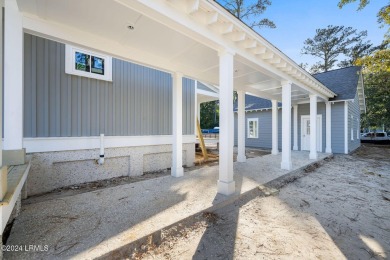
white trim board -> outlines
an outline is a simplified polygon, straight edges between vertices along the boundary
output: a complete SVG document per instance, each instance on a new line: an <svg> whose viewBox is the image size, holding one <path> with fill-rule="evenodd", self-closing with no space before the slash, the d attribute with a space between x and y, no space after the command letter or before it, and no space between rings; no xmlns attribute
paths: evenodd
<svg viewBox="0 0 390 260"><path fill-rule="evenodd" d="M322 152L323 150L322 143L323 139L322 134L322 114L317 114L317 120L319 120L319 126L317 130L317 135L319 135L319 139L317 139L317 152ZM304 131L303 126L303 119L308 118L306 119L310 119L310 115L301 115L301 121L300 119L301 124L301 128L300 143L300 150L303 151L303 140L302 136Z"/></svg>
<svg viewBox="0 0 390 260"><path fill-rule="evenodd" d="M42 152L67 151L76 150L95 149L100 148L100 136L95 136L93 137L61 137L39 138L23 138L23 146L26 150L27 153ZM172 135L159 135L155 136L104 136L104 144L105 148L128 147L163 145L171 145L173 141ZM183 143L195 143L196 139L195 135L183 135Z"/></svg>
<svg viewBox="0 0 390 260"><path fill-rule="evenodd" d="M348 154L348 122L348 101L345 101L344 106L344 153L347 154Z"/></svg>

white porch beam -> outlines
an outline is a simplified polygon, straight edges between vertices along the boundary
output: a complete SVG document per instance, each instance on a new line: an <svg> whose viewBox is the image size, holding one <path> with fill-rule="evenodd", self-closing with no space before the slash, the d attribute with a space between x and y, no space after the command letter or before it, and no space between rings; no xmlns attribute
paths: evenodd
<svg viewBox="0 0 390 260"><path fill-rule="evenodd" d="M183 138L182 133L182 86L183 74L176 72L178 73L172 73L172 80L173 84L172 89L173 98L172 101L172 129L173 135L172 156L172 160L171 175L174 177L179 177L183 176L182 157L183 152L182 149Z"/></svg>
<svg viewBox="0 0 390 260"><path fill-rule="evenodd" d="M275 99L275 96L271 95L264 91L261 91L253 87L249 86L240 86L242 87L237 87L234 89L239 90L243 90L247 93L258 97L267 99L271 100Z"/></svg>
<svg viewBox="0 0 390 260"><path fill-rule="evenodd" d="M293 150L297 151L298 149L298 105L294 105L293 108L293 128L294 126L293 133Z"/></svg>
<svg viewBox="0 0 390 260"><path fill-rule="evenodd" d="M257 44L257 42L256 41L251 39L247 39L247 41L246 39L242 45L243 48L248 49L256 48Z"/></svg>
<svg viewBox="0 0 390 260"><path fill-rule="evenodd" d="M187 0L187 12L188 14L192 14L198 11L199 9L199 0Z"/></svg>
<svg viewBox="0 0 390 260"><path fill-rule="evenodd" d="M287 65L287 63L285 62L281 62L275 66L278 68L285 68Z"/></svg>
<svg viewBox="0 0 390 260"><path fill-rule="evenodd" d="M309 158L312 159L316 159L318 158L317 149L317 95L310 95L310 151Z"/></svg>
<svg viewBox="0 0 390 260"><path fill-rule="evenodd" d="M209 12L211 13L207 14L206 19L206 23L207 25L211 25L218 22L218 16L219 16L217 12Z"/></svg>
<svg viewBox="0 0 390 260"><path fill-rule="evenodd" d="M20 14L16 0L6 0L5 3L4 47L4 150L19 150L23 148L23 30L22 15Z"/></svg>
<svg viewBox="0 0 390 260"><path fill-rule="evenodd" d="M223 35L226 34L232 33L234 28L234 25L231 23L225 23L227 22L224 23L219 25L218 28L218 32Z"/></svg>
<svg viewBox="0 0 390 260"><path fill-rule="evenodd" d="M326 147L325 152L328 153L332 153L331 142L331 102L327 101L326 103L325 101L326 107Z"/></svg>
<svg viewBox="0 0 390 260"><path fill-rule="evenodd" d="M279 64L281 61L281 59L277 57L275 57L269 61L271 64Z"/></svg>
<svg viewBox="0 0 390 260"><path fill-rule="evenodd" d="M220 143L219 160L219 169L218 192L225 195L229 195L235 192L235 183L233 177L233 137L234 129L232 128L233 122L233 87L233 67L234 53L226 50L221 50L219 53L219 60L220 64L219 68L220 106L220 134L219 139Z"/></svg>
<svg viewBox="0 0 390 260"><path fill-rule="evenodd" d="M246 34L244 32L240 32L236 31L230 34L230 39L235 42L237 42L244 41L246 38Z"/></svg>
<svg viewBox="0 0 390 260"><path fill-rule="evenodd" d="M239 162L244 162L246 161L245 150L245 102L245 92L241 90L239 90L238 92L237 90L238 97L237 118L238 116L237 125L237 134L238 140L237 147L238 151L237 160Z"/></svg>
<svg viewBox="0 0 390 260"><path fill-rule="evenodd" d="M274 53L270 52L265 52L265 53L261 55L261 58L264 60L268 60L273 58L274 57Z"/></svg>
<svg viewBox="0 0 390 260"><path fill-rule="evenodd" d="M292 82L285 82L282 86L282 155L281 168L287 170L292 170L291 151L291 88Z"/></svg>
<svg viewBox="0 0 390 260"><path fill-rule="evenodd" d="M259 46L253 50L253 53L256 55L264 54L266 51L266 47L264 46Z"/></svg>
<svg viewBox="0 0 390 260"><path fill-rule="evenodd" d="M278 102L279 101L275 100L270 101L272 102L272 152L270 152L274 155L276 155L279 153L278 146Z"/></svg>

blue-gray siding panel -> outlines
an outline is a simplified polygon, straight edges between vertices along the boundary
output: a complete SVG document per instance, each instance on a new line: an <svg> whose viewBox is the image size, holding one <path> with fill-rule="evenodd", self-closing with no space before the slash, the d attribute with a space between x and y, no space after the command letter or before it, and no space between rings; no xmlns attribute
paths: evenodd
<svg viewBox="0 0 390 260"><path fill-rule="evenodd" d="M272 110L252 112L246 113L245 128L247 132L247 118L258 118L259 122L259 138L251 139L246 138L246 146L251 147L267 148L272 149ZM344 102L337 102L332 105L332 146L332 151L335 153L344 153ZM326 110L325 103L318 103L317 112L322 115L322 151L325 152L326 144ZM298 106L298 149L301 150L301 115L310 115L310 104L302 104ZM278 144L280 150L281 148L281 134L282 132L281 109L278 110L278 131L279 142ZM235 137L234 142L237 146L237 113L235 113ZM293 118L292 120L292 147L293 145ZM293 115L293 109L292 111L292 117Z"/></svg>
<svg viewBox="0 0 390 260"><path fill-rule="evenodd" d="M265 109L267 110L251 112L246 112L245 127L246 147L254 147L270 149L272 148L272 109ZM247 120L251 118L258 118L259 130L258 138L247 138ZM279 107L278 112L278 148L281 152L282 142L282 111ZM237 131L238 127L237 122L237 113L235 113L235 121L234 128L235 126L234 137L234 142L237 146ZM293 144L293 121L291 120L292 124L292 128L291 134L292 146Z"/></svg>
<svg viewBox="0 0 390 260"><path fill-rule="evenodd" d="M349 115L348 122L348 152L351 152L355 150L359 147L360 147L360 133L359 124L360 124L358 120L360 120L360 110L358 94L356 92L355 98L353 102L349 101L348 102L348 117ZM354 136L353 137L353 141L351 138L351 134ZM351 132L351 128L352 130L352 134Z"/></svg>
<svg viewBox="0 0 390 260"><path fill-rule="evenodd" d="M335 103L331 105L331 138L332 152L335 153L344 153L344 102L335 102Z"/></svg>
<svg viewBox="0 0 390 260"><path fill-rule="evenodd" d="M66 74L65 69L65 45L60 43L27 34L24 35L24 137L59 137L96 136L103 132L109 136L167 135L172 133L172 80L170 74L153 69L117 59L113 59L113 81L109 82ZM195 89L193 80L183 78L183 134L194 134Z"/></svg>

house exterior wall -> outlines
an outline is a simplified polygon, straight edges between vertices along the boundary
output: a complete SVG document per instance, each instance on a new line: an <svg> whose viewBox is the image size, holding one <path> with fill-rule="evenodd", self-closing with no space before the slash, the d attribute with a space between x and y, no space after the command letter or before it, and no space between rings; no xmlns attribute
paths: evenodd
<svg viewBox="0 0 390 260"><path fill-rule="evenodd" d="M359 147L360 147L360 131L359 126L360 122L358 122L358 120L360 121L360 113L359 98L357 93L356 93L354 101L348 101L348 151L349 153L355 150ZM352 133L353 139L352 141L351 135ZM352 132L351 134L351 130L352 128Z"/></svg>
<svg viewBox="0 0 390 260"><path fill-rule="evenodd" d="M31 154L31 167L27 182L27 192L28 196L35 195L51 191L58 188L89 182L124 176L137 176L141 175L145 172L151 172L160 171L171 167L172 155L172 145L156 145L152 146L126 147L109 148L105 150L105 163L101 165L96 164L99 157L99 149L87 149L81 150L38 153ZM183 144L183 165L192 166L195 156L194 144Z"/></svg>
<svg viewBox="0 0 390 260"><path fill-rule="evenodd" d="M264 109L263 111L249 112L246 113L245 128L245 136L247 136L247 122L248 118L258 118L259 126L259 138L246 138L246 147L255 147L268 149L272 148L272 109ZM332 115L331 121L332 135L332 140L331 144L333 153L344 153L344 102L336 102L331 105ZM325 152L326 144L326 108L325 103L319 101L317 108L317 114L322 116L322 152ZM301 150L301 115L310 115L310 104L300 104L298 107L298 149ZM281 108L279 108L278 115L278 146L281 150L281 135L282 131ZM235 113L235 120L234 125L235 129L234 142L237 146L237 113ZM291 147L293 147L293 137L294 133L293 128L293 110L292 112L292 127L291 125L292 142Z"/></svg>
<svg viewBox="0 0 390 260"><path fill-rule="evenodd" d="M170 136L172 132L172 76L167 73L114 58L112 60L112 82L65 74L65 44L30 35L24 34L24 144L33 164L27 181L28 195L38 194L66 186L116 177L141 175L145 172L160 171L171 167L172 159L172 142ZM183 78L183 134L186 138L183 144L183 165L192 167L195 157L194 137L195 121L195 81ZM96 161L99 157L99 136L101 132L105 134L105 163L99 166Z"/></svg>
<svg viewBox="0 0 390 260"><path fill-rule="evenodd" d="M272 148L272 109L265 109L261 111L246 112L245 127L245 134L246 140L245 142L247 147L255 147L268 149ZM258 138L247 138L248 125L247 123L250 118L258 118L259 129ZM281 139L282 141L282 111L280 107L278 110L278 149L281 150L282 144ZM235 113L234 133L234 142L237 146L237 133L238 129L237 120L237 113ZM291 130L292 142L293 146L293 122Z"/></svg>
<svg viewBox="0 0 390 260"><path fill-rule="evenodd" d="M71 75L65 73L65 44L41 38L33 35L25 34L24 39L24 137L64 137L97 136L101 133L110 136L172 135L172 79L170 74L150 68L113 58L112 63L113 78L111 82ZM193 80L183 79L183 135L194 134L195 89Z"/></svg>
<svg viewBox="0 0 390 260"><path fill-rule="evenodd" d="M332 143L331 141L332 151L334 153L344 153L344 102L336 102L332 104L331 105L331 114L332 112L331 124L332 128L331 133Z"/></svg>

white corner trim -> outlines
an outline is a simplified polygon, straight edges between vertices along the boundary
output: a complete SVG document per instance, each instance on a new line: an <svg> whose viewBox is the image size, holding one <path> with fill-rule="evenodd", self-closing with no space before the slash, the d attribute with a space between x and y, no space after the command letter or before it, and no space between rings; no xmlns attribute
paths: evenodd
<svg viewBox="0 0 390 260"><path fill-rule="evenodd" d="M348 129L349 131L348 126L348 101L345 101L344 106L344 153L347 154L348 154Z"/></svg>
<svg viewBox="0 0 390 260"><path fill-rule="evenodd" d="M39 138L23 138L23 146L26 150L27 153L42 152L67 151L72 150L98 149L100 146L100 136L95 136L93 137L61 137ZM165 145L172 144L173 140L173 135L158 135L156 136L106 136L104 142L105 148L124 147L150 146L157 145ZM183 143L195 143L196 139L195 135L183 135Z"/></svg>

